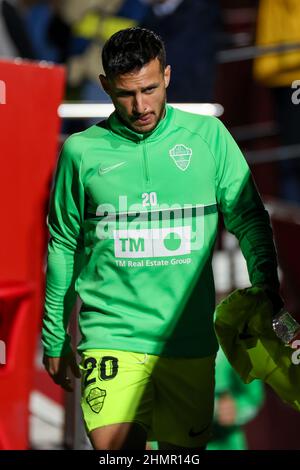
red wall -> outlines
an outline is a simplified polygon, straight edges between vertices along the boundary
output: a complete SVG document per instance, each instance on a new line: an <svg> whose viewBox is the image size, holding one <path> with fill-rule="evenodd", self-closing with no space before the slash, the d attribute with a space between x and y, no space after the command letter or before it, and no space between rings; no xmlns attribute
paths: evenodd
<svg viewBox="0 0 300 470"><path fill-rule="evenodd" d="M48 210L49 192L56 162L60 120L56 111L63 98L65 74L63 67L43 65L27 61L15 62L0 61L0 80L2 92L0 99L0 231L0 287L11 281L29 282L34 288L34 294L27 312L22 328L21 336L13 353L13 357L20 355L27 358L26 363L17 368L5 384L8 389L16 384L18 375L23 374L21 380L26 382L26 393L19 399L28 402L29 392L32 388L34 375L34 360L43 307L44 289L44 276L47 236L46 217ZM17 441L12 435L9 448L23 448L28 436L28 428L25 435ZM8 430L4 418L1 424L3 433L7 435ZM1 303L0 317L8 314ZM14 362L7 356L7 367ZM9 409L10 403L5 404ZM0 372L5 373L4 368Z"/></svg>
<svg viewBox="0 0 300 470"><path fill-rule="evenodd" d="M36 281L37 289L33 314L36 320L40 315L41 295L45 250L45 220L52 174L55 165L60 121L57 114L57 109L63 97L64 81L64 68L55 66L41 66L36 63L21 61L16 63L0 61L0 80L6 84L6 104L0 104L0 129L1 135L0 160L1 164L0 181L0 282L9 280Z"/></svg>

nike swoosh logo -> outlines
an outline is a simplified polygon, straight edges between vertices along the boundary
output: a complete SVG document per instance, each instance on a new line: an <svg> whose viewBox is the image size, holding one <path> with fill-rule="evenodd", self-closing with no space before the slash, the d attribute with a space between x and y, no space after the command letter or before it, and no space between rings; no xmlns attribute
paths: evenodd
<svg viewBox="0 0 300 470"><path fill-rule="evenodd" d="M114 165L106 167L105 168L101 167L99 168L99 172L100 174L104 174L109 172L125 164L127 162L121 162L119 163L118 163Z"/></svg>
<svg viewBox="0 0 300 470"><path fill-rule="evenodd" d="M208 425L203 429L198 432L193 431L193 428L190 429L189 434L190 437L195 437L199 436L205 432L206 430L210 428L211 424Z"/></svg>

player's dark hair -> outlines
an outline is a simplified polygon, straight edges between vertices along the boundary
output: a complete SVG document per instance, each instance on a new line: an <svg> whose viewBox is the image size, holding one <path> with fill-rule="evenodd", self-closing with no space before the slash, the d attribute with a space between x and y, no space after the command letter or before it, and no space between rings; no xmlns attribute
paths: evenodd
<svg viewBox="0 0 300 470"><path fill-rule="evenodd" d="M166 64L166 56L164 44L159 36L152 31L138 27L134 27L119 31L113 35L105 44L102 51L102 62L105 74L109 78L113 78L122 74L130 72L136 69L138 70L155 58L159 60L162 72L164 72Z"/></svg>

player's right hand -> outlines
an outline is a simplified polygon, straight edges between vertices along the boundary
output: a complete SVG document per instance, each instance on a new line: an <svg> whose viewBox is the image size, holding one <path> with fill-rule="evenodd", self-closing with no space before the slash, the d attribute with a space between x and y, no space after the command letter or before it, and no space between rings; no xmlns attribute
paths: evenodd
<svg viewBox="0 0 300 470"><path fill-rule="evenodd" d="M79 368L76 360L76 356L72 350L68 355L60 357L51 357L44 355L43 359L43 363L48 373L55 383L60 386L65 390L69 392L73 392L73 388L71 384L71 380L68 374L70 370L72 374L75 378L80 378L81 376Z"/></svg>

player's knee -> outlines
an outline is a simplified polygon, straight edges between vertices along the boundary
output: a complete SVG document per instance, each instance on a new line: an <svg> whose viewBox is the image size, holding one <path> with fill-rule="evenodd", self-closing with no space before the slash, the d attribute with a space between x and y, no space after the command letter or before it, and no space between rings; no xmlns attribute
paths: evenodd
<svg viewBox="0 0 300 470"><path fill-rule="evenodd" d="M107 426L93 430L90 434L90 439L94 449L97 450L132 450L145 449L147 436L145 430L140 426L135 423L123 423L114 425Z"/></svg>
<svg viewBox="0 0 300 470"><path fill-rule="evenodd" d="M123 447L123 443L122 441L119 437L115 436L109 437L105 436L101 436L93 439L91 437L91 442L94 449L95 450L121 450Z"/></svg>

